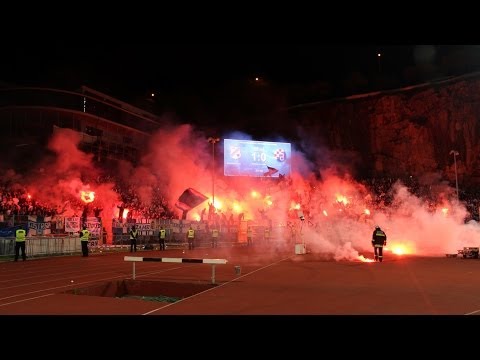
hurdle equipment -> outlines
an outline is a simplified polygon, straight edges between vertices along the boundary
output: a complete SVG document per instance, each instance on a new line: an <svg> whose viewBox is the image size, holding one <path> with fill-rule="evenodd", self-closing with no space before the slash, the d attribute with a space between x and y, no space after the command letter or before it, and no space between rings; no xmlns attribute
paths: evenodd
<svg viewBox="0 0 480 360"><path fill-rule="evenodd" d="M136 276L135 269L136 271L135 264L137 262L154 262L177 263L195 263L212 264L212 284L215 284L215 266L219 264L226 264L228 260L224 259L209 259L187 258L156 258L125 256L123 261L131 261L133 265L132 277L134 281Z"/></svg>

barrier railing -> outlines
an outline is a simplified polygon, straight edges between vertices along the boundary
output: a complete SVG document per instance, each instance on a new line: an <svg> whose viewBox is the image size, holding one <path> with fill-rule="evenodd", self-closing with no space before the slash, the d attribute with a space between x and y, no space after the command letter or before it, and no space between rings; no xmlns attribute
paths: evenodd
<svg viewBox="0 0 480 360"><path fill-rule="evenodd" d="M212 275L211 279L213 284L215 284L215 265L220 264L226 264L228 260L224 259L205 259L183 258L151 258L139 257L125 256L123 261L131 261L133 265L132 277L134 281L136 276L135 267L135 262L150 262L154 261L157 262L180 263L197 263L212 264Z"/></svg>
<svg viewBox="0 0 480 360"><path fill-rule="evenodd" d="M26 238L26 243L25 245L27 257L63 254L73 254L81 251L80 237L36 237L34 238ZM0 256L13 256L15 253L15 238L9 237L0 238Z"/></svg>

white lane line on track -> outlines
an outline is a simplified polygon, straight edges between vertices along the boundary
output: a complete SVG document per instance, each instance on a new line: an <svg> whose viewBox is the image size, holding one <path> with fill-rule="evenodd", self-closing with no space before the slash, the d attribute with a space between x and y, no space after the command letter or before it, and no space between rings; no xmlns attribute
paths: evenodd
<svg viewBox="0 0 480 360"><path fill-rule="evenodd" d="M226 285L237 281L242 278L250 275L259 271L267 268L289 259L295 256L296 255L293 255L270 264L240 276L224 283L220 285L206 290L195 294L191 296L187 297L173 303L168 304L155 309L150 311L143 314L141 315L149 315L157 311L165 308L179 303L185 300L187 300L210 291L217 289Z"/></svg>
<svg viewBox="0 0 480 360"><path fill-rule="evenodd" d="M69 275L78 274L82 274L86 273L82 269L73 271L65 272L67 271L61 271L62 269L57 269L57 271L55 272L47 273L31 276L27 276L15 278L10 277L8 280L0 280L0 283L14 282L25 281L31 279L45 276L46 277L56 275L60 272L60 270L62 275L64 275L71 274ZM109 266L105 265L103 266L89 267L88 270L91 271L93 270L100 271L105 268L107 269L113 265ZM25 273L20 274L20 276L26 275L25 274ZM66 268L71 270L71 267ZM36 271L35 274L38 274L38 271ZM32 283L30 284L34 284L36 283Z"/></svg>
<svg viewBox="0 0 480 360"><path fill-rule="evenodd" d="M119 278L131 279L131 276L119 275L121 276L117 276L99 279L72 284L65 285L44 289L23 293L0 298L0 301L8 299L22 296L41 292L45 291L49 291L62 288L75 287L81 285L94 283L98 282L103 281ZM185 268L187 266L180 266L176 267L147 273L140 275L136 275L137 278L147 276L154 274L165 272L173 270ZM55 279L51 281L56 281Z"/></svg>
<svg viewBox="0 0 480 360"><path fill-rule="evenodd" d="M479 313L480 313L480 308L479 310L475 310L475 311L464 314L465 315L473 315Z"/></svg>
<svg viewBox="0 0 480 360"><path fill-rule="evenodd" d="M2 290L11 289L15 288L41 284L50 282L59 281L67 281L72 279L72 278L76 279L92 275L90 274L86 274L83 272L80 273L83 275L78 275L65 277L61 278L57 278L49 280L33 282L26 283L5 287L5 286L1 288ZM106 271L109 269L107 268L104 272L115 272L117 273L121 271L125 274L119 276L126 276L126 278L129 278L127 274L132 270L128 269L117 269L115 268L110 271ZM20 278L15 281L20 282L27 280L29 278L25 279ZM155 272L151 272L151 274L156 274L156 270ZM69 273L62 273L62 275L67 274ZM89 270L91 270L90 267ZM145 275L140 275L143 276Z"/></svg>
<svg viewBox="0 0 480 360"><path fill-rule="evenodd" d="M30 279L36 278L44 276L55 275L60 273L63 275L71 274L72 275L76 273L83 275L84 273L84 269L76 270L72 270L72 266L71 263L65 263L61 265L48 266L46 271L56 271L52 273L51 272L43 274L37 275L39 271L45 270L45 267L27 268L29 270L25 271L22 268L22 273L18 274L19 269L14 267L15 271L8 275L4 275L3 277L7 278L7 280L2 280L2 274L0 272L0 283L17 282L24 282ZM89 266L87 270L98 270L98 273L104 269L112 268L120 271L122 270L117 267L110 264L98 264L98 262L96 266ZM34 276L22 276L28 273L34 273ZM12 278L12 275L20 275L16 278ZM34 284L38 284L42 282L38 282L36 283L30 283L24 285ZM73 265L78 266L79 262ZM8 287L2 287L2 289L6 289ZM124 262L122 257L121 262L124 263Z"/></svg>
<svg viewBox="0 0 480 360"><path fill-rule="evenodd" d="M9 305L22 302L28 301L40 298L50 296L55 294L53 293L49 293L51 294L42 295L30 298L19 300L7 303L1 304L0 303L0 307Z"/></svg>

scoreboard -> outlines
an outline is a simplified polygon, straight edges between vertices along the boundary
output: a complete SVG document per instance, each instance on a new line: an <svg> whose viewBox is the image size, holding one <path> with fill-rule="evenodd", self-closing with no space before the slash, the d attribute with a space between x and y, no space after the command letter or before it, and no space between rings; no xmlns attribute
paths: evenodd
<svg viewBox="0 0 480 360"><path fill-rule="evenodd" d="M224 139L224 176L231 176L271 177L287 176L291 174L291 144L289 143L246 140Z"/></svg>

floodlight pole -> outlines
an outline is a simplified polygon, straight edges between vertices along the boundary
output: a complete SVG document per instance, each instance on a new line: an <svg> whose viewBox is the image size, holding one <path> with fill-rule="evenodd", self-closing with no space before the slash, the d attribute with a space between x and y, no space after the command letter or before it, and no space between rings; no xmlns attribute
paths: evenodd
<svg viewBox="0 0 480 360"><path fill-rule="evenodd" d="M455 174L456 190L457 200L459 200L459 195L458 178L457 171L456 156L460 155L459 154L459 152L455 150L451 150L450 153L451 156L453 153L454 159L454 164Z"/></svg>
<svg viewBox="0 0 480 360"><path fill-rule="evenodd" d="M215 161L215 144L219 142L220 140L219 138L215 137L209 137L208 140L208 142L212 144L212 170L211 168L212 174L212 204L214 207L215 208Z"/></svg>

